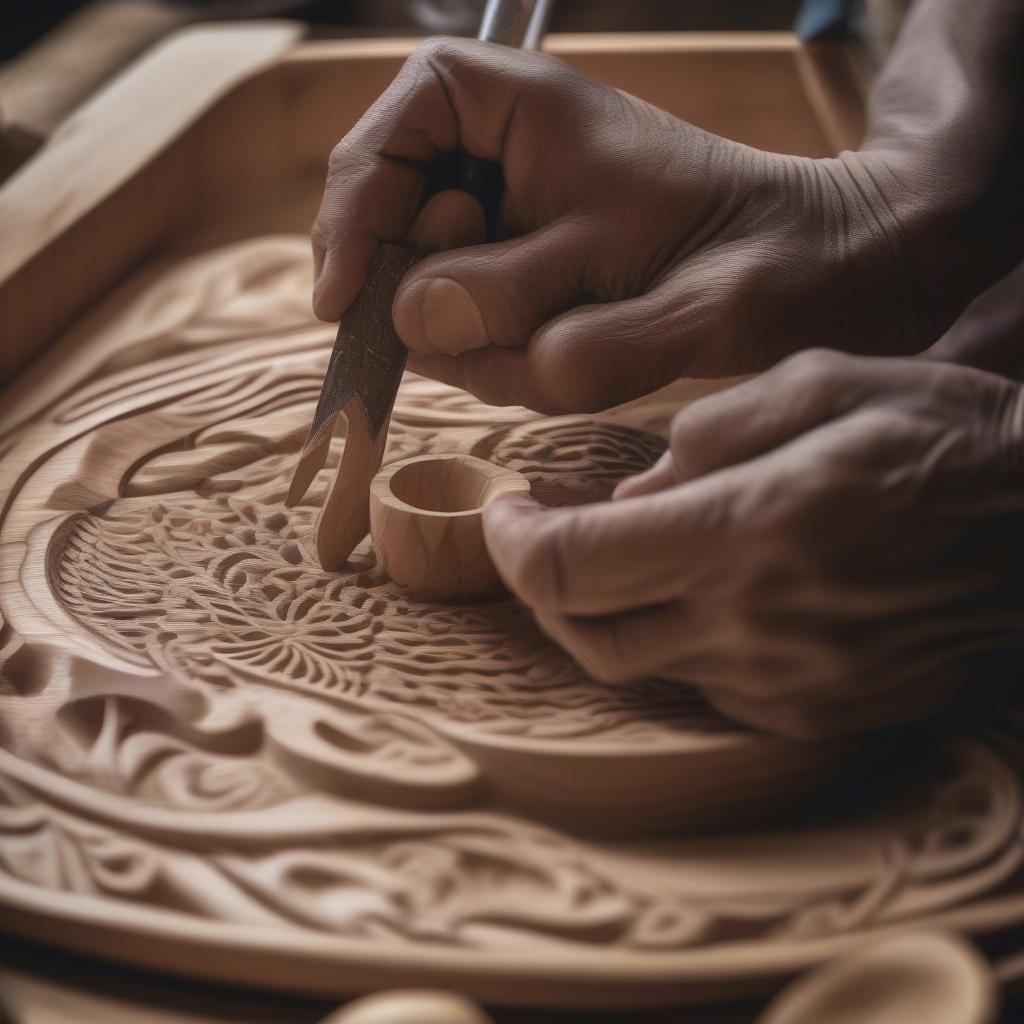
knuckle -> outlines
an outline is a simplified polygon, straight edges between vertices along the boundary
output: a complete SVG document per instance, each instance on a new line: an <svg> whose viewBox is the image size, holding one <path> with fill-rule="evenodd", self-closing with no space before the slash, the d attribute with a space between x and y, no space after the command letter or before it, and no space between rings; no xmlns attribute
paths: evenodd
<svg viewBox="0 0 1024 1024"><path fill-rule="evenodd" d="M409 59L411 63L437 70L453 71L462 61L471 44L467 41L441 35L429 37L417 45Z"/></svg>
<svg viewBox="0 0 1024 1024"><path fill-rule="evenodd" d="M742 524L742 536L747 539L758 557L776 562L775 551L791 554L793 548L802 549L813 522L809 524L805 521L805 512L809 500L787 473L764 472L749 474L742 489L735 496L733 507L736 522Z"/></svg>
<svg viewBox="0 0 1024 1024"><path fill-rule="evenodd" d="M598 351L580 352L581 346L574 337L555 331L535 345L531 354L538 394L546 408L539 410L548 414L567 413L581 414L599 412L624 400L622 375L609 371L609 367Z"/></svg>
<svg viewBox="0 0 1024 1024"><path fill-rule="evenodd" d="M707 428L708 418L700 407L701 403L695 403L676 414L671 423L669 434L669 446L677 465L688 475L698 475L706 458L706 441L710 433Z"/></svg>
<svg viewBox="0 0 1024 1024"><path fill-rule="evenodd" d="M670 447L674 450L685 450L690 444L697 429L698 417L693 411L693 407L689 406L676 413L671 422L669 434Z"/></svg>
<svg viewBox="0 0 1024 1024"><path fill-rule="evenodd" d="M563 116L565 112L572 111L580 113L587 111L606 113L606 109L601 106L602 102L607 103L607 97L618 96L618 92L587 78L577 69L550 54L535 52L528 55L522 66L529 76L530 86L527 99L534 97L540 102L532 107L532 113L545 119L549 126L564 131L571 122ZM579 125L587 123L582 116L573 126L572 130L578 130ZM607 111L608 115L613 117L613 111Z"/></svg>
<svg viewBox="0 0 1024 1024"><path fill-rule="evenodd" d="M351 143L347 137L343 137L331 149L328 160L328 175L332 178L345 170L351 162L352 156L352 148Z"/></svg>
<svg viewBox="0 0 1024 1024"><path fill-rule="evenodd" d="M802 382L822 384L834 382L846 377L855 361L851 356L837 350L821 347L800 351L786 359L776 368L781 373L795 377Z"/></svg>

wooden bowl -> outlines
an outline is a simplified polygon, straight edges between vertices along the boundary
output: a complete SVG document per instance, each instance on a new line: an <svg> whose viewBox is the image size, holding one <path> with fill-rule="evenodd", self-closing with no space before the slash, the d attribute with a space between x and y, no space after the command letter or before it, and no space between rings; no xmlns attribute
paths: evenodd
<svg viewBox="0 0 1024 1024"><path fill-rule="evenodd" d="M522 474L467 455L424 455L403 460L386 466L372 481L370 496L371 533L380 563L394 581L420 597L460 600L484 595L497 589L500 581L487 550L483 533L482 508L497 496L512 493L530 494L530 483Z"/></svg>

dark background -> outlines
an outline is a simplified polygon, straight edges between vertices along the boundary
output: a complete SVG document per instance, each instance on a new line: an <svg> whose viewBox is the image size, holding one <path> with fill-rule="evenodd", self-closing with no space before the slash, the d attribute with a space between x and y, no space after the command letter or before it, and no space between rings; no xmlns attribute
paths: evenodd
<svg viewBox="0 0 1024 1024"><path fill-rule="evenodd" d="M170 6L188 7L213 17L288 17L310 22L316 35L356 35L415 34L441 31L474 34L484 0L285 0L192 0L163 0ZM692 30L785 30L791 27L801 0L557 0L551 31ZM16 55L70 13L87 5L87 0L0 0L0 62Z"/></svg>

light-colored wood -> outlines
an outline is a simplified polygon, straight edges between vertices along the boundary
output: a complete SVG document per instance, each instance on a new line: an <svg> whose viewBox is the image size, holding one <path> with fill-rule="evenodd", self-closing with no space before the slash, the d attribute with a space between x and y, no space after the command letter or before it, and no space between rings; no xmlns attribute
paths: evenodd
<svg viewBox="0 0 1024 1024"><path fill-rule="evenodd" d="M153 0L97 0L70 15L25 52L0 66L0 182L41 147L57 125L104 81L164 35L197 16L196 8Z"/></svg>
<svg viewBox="0 0 1024 1024"><path fill-rule="evenodd" d="M936 1024L990 1024L996 1018L997 1000L992 970L975 949L959 939L940 933L911 933L876 942L848 954L791 984L759 1019L758 1024Z"/></svg>
<svg viewBox="0 0 1024 1024"><path fill-rule="evenodd" d="M795 59L807 99L813 107L828 143L835 152L856 149L864 138L867 122L864 99L870 86L870 76L864 56L855 48L840 42L818 42L807 44L796 53Z"/></svg>
<svg viewBox="0 0 1024 1024"><path fill-rule="evenodd" d="M491 1019L476 1005L452 993L440 991L407 990L394 992L388 992L358 1000L324 1020L323 1024L492 1024Z"/></svg>
<svg viewBox="0 0 1024 1024"><path fill-rule="evenodd" d="M323 573L309 544L312 521L345 446L337 437L305 503L284 509L288 478L323 377L333 330L311 318L308 224L320 192L327 150L395 71L408 44L303 45L275 58L291 29L274 26L185 37L106 91L66 138L0 190L0 322L8 370L36 356L1 406L0 494L0 910L5 928L33 938L186 975L336 994L412 985L452 987L482 1000L543 1006L660 1006L762 989L876 936L914 923L983 930L1019 926L1024 914L1019 722L920 742L878 778L859 776L821 804L808 800L857 756L881 772L883 751L795 745L731 726L688 689L650 679L628 687L601 686L545 639L528 613L509 598L458 605L417 599L385 577L365 541L343 573ZM489 409L458 392L407 375L395 405L385 464L419 455L470 455L525 476L536 499L551 504L607 499L615 482L659 457L672 412L709 389L693 382L600 416L547 419L520 409ZM665 41L566 41L565 58L734 138L808 153L829 152L829 135L796 67L799 45L787 36L759 49L755 40ZM220 78L202 77L217 60L217 40L227 43ZM165 115L152 96L176 86ZM237 83L247 59L267 66Z"/></svg>
<svg viewBox="0 0 1024 1024"><path fill-rule="evenodd" d="M193 244L214 230L222 237L243 237L257 230L307 231L316 210L330 148L388 83L417 40L350 40L296 44L299 28L282 21L189 29L161 44L98 93L60 128L44 151L0 189L0 386L8 382L103 290L146 254L177 236ZM549 36L544 47L594 77L640 95L714 132L753 145L807 155L826 155L855 137L860 114L847 104L829 107L830 95L856 96L858 85L845 61L837 61L834 72L842 87L824 88L804 66L803 45L791 34L678 34Z"/></svg>
<svg viewBox="0 0 1024 1024"><path fill-rule="evenodd" d="M399 985L450 986L485 1001L577 1006L666 1004L761 988L888 929L923 922L988 929L1024 921L1021 784L1005 750L986 735L937 738L888 771L884 787L857 778L839 801L807 802L855 753L872 765L879 752L792 744L732 727L685 687L649 680L626 687L600 686L541 635L528 613L509 599L461 604L417 600L384 576L366 541L343 573L323 573L310 546L311 523L343 451L338 438L306 501L287 513L282 502L327 360L333 329L314 322L306 304L312 268L305 238L276 235L153 263L102 302L71 352L59 341L40 367L63 384L41 412L30 393L13 401L0 481L8 499L0 529L0 907L5 927L31 937L181 973L337 995ZM673 411L707 389L690 383L603 416L542 418L521 409L491 409L454 390L408 376L396 402L385 463L420 455L470 455L526 476L536 499L554 504L606 499L617 481L658 458Z"/></svg>
<svg viewBox="0 0 1024 1024"><path fill-rule="evenodd" d="M381 566L391 579L417 596L446 600L463 600L491 595L501 583L484 543L482 508L501 494L530 494L530 482L522 474L467 455L437 456L427 455L405 459L388 466L375 477L369 493L372 538Z"/></svg>
<svg viewBox="0 0 1024 1024"><path fill-rule="evenodd" d="M196 121L235 85L283 54L300 35L299 25L285 22L265 22L242 26L190 28L166 40L107 85L60 126L45 149L0 186L0 385L8 384L45 342L131 266L196 214L195 204L206 171L194 131Z"/></svg>

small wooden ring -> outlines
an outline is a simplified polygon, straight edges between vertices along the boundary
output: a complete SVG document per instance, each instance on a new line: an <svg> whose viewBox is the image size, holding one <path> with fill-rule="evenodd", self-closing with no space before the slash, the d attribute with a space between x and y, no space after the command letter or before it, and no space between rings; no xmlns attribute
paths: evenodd
<svg viewBox="0 0 1024 1024"><path fill-rule="evenodd" d="M371 534L380 564L391 579L417 596L444 599L465 599L485 595L497 588L500 581L487 550L483 532L482 508L499 495L514 493L530 494L530 482L521 474L468 455L420 455L393 463L378 472L370 487Z"/></svg>

